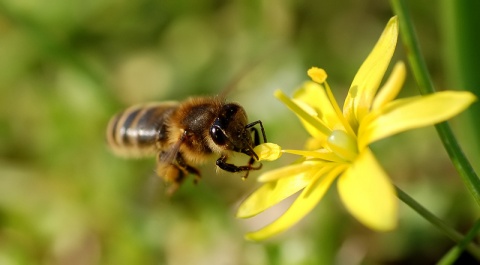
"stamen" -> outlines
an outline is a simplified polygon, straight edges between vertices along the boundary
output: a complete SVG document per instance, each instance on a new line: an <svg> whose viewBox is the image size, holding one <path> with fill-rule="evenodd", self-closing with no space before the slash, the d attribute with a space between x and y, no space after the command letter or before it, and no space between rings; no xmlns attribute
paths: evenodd
<svg viewBox="0 0 480 265"><path fill-rule="evenodd" d="M319 131L325 134L326 135L330 135L331 131L321 120L317 119L311 115L309 114L283 93L282 91L278 90L274 92L274 96L281 101L289 108L295 113L298 115L313 126Z"/></svg>
<svg viewBox="0 0 480 265"><path fill-rule="evenodd" d="M315 67L311 67L307 72L308 75L313 81L318 83L321 84L325 82L327 78L327 74L325 70L321 68Z"/></svg>
<svg viewBox="0 0 480 265"><path fill-rule="evenodd" d="M281 147L275 144L271 143L264 143L259 145L254 148L254 153L258 154L258 161L266 160L267 161L273 161L277 159L282 155L281 148Z"/></svg>
<svg viewBox="0 0 480 265"><path fill-rule="evenodd" d="M324 87L325 85L325 90L330 101L337 115L337 116L345 129L346 129L348 134L352 137L356 137L356 135L354 131L343 114L327 82L325 82Z"/></svg>

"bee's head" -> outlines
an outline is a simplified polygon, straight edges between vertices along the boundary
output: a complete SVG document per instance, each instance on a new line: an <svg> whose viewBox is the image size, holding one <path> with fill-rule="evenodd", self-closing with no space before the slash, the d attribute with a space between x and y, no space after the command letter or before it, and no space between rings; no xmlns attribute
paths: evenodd
<svg viewBox="0 0 480 265"><path fill-rule="evenodd" d="M223 105L219 114L210 128L210 135L214 143L223 149L244 153L252 157L259 158L253 151L254 144L250 130L246 127L248 122L246 112L240 105L233 103L229 103Z"/></svg>

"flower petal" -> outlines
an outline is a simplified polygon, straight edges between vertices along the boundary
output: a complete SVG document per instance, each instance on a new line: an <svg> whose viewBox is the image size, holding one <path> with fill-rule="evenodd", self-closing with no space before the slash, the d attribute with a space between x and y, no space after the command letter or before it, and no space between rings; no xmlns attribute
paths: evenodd
<svg viewBox="0 0 480 265"><path fill-rule="evenodd" d="M300 163L294 164L276 169L269 171L266 172L259 176L257 180L259 182L268 182L275 181L280 179L289 177L306 172L307 172L313 168L319 162L313 162L315 163L310 162L308 163L302 162L304 163Z"/></svg>
<svg viewBox="0 0 480 265"><path fill-rule="evenodd" d="M331 184L336 177L345 167L338 167L323 176L319 181L310 182L309 186L304 190L286 212L274 222L255 232L249 233L246 236L247 239L258 241L275 235L284 231L294 225L306 215L315 207L331 185ZM310 185L317 185L310 190Z"/></svg>
<svg viewBox="0 0 480 265"><path fill-rule="evenodd" d="M398 20L396 16L391 18L378 41L373 49L361 66L356 75L352 83L348 94L344 104L343 112L354 129L356 129L358 124L369 111L374 97L387 68L395 49L398 35Z"/></svg>
<svg viewBox="0 0 480 265"><path fill-rule="evenodd" d="M256 215L260 213L290 196L307 186L311 179L311 175L306 172L302 172L293 176L282 178L277 181L266 183L263 185L253 193L244 201L240 205L236 215L239 218L248 218Z"/></svg>
<svg viewBox="0 0 480 265"><path fill-rule="evenodd" d="M315 158L331 162L344 163L345 161L337 156L336 154L332 152L325 149L319 149L314 151L296 150L283 150L283 152L292 154L299 155L309 158Z"/></svg>
<svg viewBox="0 0 480 265"><path fill-rule="evenodd" d="M397 202L394 188L383 169L379 166L375 158L369 149L365 149L364 151L351 166L338 180L338 190L342 200L349 212L365 225L373 229L384 231L393 229L397 223Z"/></svg>
<svg viewBox="0 0 480 265"><path fill-rule="evenodd" d="M387 81L380 90L378 94L376 95L372 106L372 110L378 109L388 103L395 99L398 94L403 86L406 74L405 63L401 62L397 62L392 72Z"/></svg>
<svg viewBox="0 0 480 265"><path fill-rule="evenodd" d="M394 101L377 110L371 112L367 117L359 130L359 146L360 150L369 144L380 139L408 130L435 124L449 119L463 111L477 99L472 93L464 91L446 91L439 92L425 96L420 96L397 100Z"/></svg>

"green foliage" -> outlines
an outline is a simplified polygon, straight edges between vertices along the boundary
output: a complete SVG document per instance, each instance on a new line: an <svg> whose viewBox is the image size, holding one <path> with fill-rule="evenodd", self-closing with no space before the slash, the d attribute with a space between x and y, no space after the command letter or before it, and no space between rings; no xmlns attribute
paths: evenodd
<svg viewBox="0 0 480 265"><path fill-rule="evenodd" d="M365 229L346 213L331 191L316 211L291 231L262 245L243 240L243 234L268 222L284 205L249 223L233 218L239 202L256 187L257 171L246 181L241 181L240 176L222 173L217 175L212 161L202 166L203 180L195 187L190 177L173 198L164 197L164 185L154 172L154 159L126 160L112 156L105 143L105 128L109 118L116 112L135 103L168 100L181 100L190 95L216 94L244 69L260 58L260 63L247 72L229 97L245 106L251 120L262 119L270 141L292 148L301 147L304 133L290 130L299 127L295 118L271 95L278 87L290 93L306 79L306 70L313 65L328 69L330 85L348 89L350 80L392 14L388 2L382 1L195 1L168 1L60 0L49 1L1 0L0 5L0 264L325 264L435 262L454 244L416 215L402 209L399 229L390 233L375 233ZM458 230L466 233L478 217L476 205L468 195L433 131L429 129L406 133L372 146L394 182ZM440 13L429 4L412 3L413 15L433 79L439 88L447 88L448 73L443 69L444 57L438 43L442 42L439 26ZM416 88L410 76L403 93L413 94ZM280 162L264 162L264 169L278 167ZM405 58L401 48L395 56Z"/></svg>

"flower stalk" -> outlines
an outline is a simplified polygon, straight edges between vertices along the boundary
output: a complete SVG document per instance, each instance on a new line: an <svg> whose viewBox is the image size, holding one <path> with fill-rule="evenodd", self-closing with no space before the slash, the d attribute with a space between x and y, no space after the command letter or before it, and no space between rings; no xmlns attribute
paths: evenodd
<svg viewBox="0 0 480 265"><path fill-rule="evenodd" d="M402 190L396 186L395 187L398 198L416 212L429 222L436 227L452 240L458 243L462 242L465 240L464 236L457 231L452 228L425 208L416 201ZM480 260L480 248L472 243L470 243L465 245L465 249L466 249L478 260Z"/></svg>
<svg viewBox="0 0 480 265"><path fill-rule="evenodd" d="M410 65L415 78L419 86L420 93L424 95L428 94L435 93L435 88L427 70L426 64L421 55L420 49L411 18L409 14L404 0L393 0L391 1L394 12L399 16L400 29L400 33L404 44L408 52L407 54ZM466 187L476 202L480 207L480 179L474 170L471 164L462 150L448 123L444 122L434 125L449 156L460 175Z"/></svg>
<svg viewBox="0 0 480 265"><path fill-rule="evenodd" d="M480 51L478 48L480 45L480 37L478 33L478 25L480 25L480 16L477 15L480 11L480 1L457 1L443 0L441 5L441 28L444 38L445 43L446 65L445 63L446 71L451 74L447 77L453 85L472 92L479 97L480 95L480 80L478 77L478 69L480 69ZM480 104L474 104L467 112L467 116L464 121L468 121L468 126L470 133L465 137L469 144L468 149L476 158L480 157L480 123L477 122L480 115Z"/></svg>
<svg viewBox="0 0 480 265"><path fill-rule="evenodd" d="M437 265L445 265L454 264L455 262L468 244L473 240L480 230L480 218L469 231L462 241L460 242L449 251L444 256L438 263L437 261Z"/></svg>

